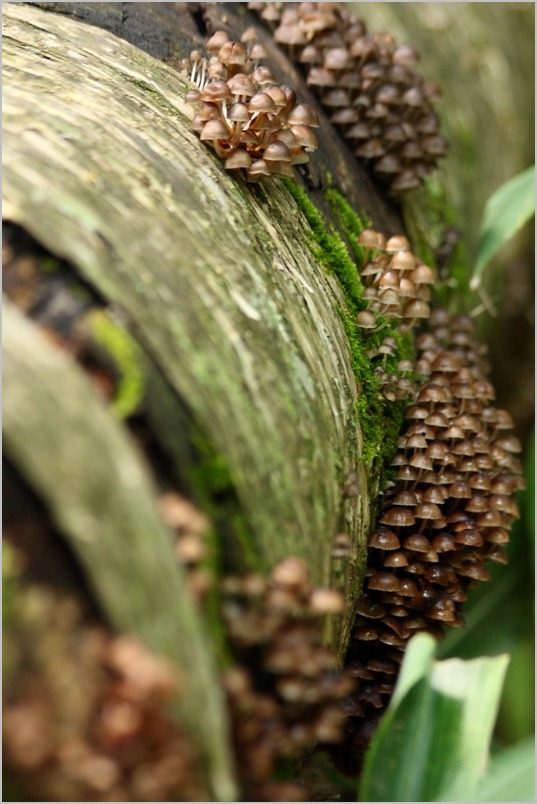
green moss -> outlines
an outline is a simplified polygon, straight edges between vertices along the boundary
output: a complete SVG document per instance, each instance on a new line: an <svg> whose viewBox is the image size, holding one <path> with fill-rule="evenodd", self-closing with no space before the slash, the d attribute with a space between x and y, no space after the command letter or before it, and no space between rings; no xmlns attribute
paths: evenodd
<svg viewBox="0 0 537 804"><path fill-rule="evenodd" d="M284 180L286 186L306 218L312 230L313 236L312 249L317 260L331 273L335 274L341 285L347 300L355 310L359 309L363 288L358 275L357 266L350 256L343 240L332 227L328 231L320 214L303 189L292 182Z"/></svg>
<svg viewBox="0 0 537 804"><path fill-rule="evenodd" d="M343 231L345 232L348 238L350 246L360 266L363 262L364 256L364 249L358 245L357 240L359 236L364 230L372 225L370 219L364 214L358 216L339 191L330 186L324 193L325 197L329 202L338 219Z"/></svg>
<svg viewBox="0 0 537 804"><path fill-rule="evenodd" d="M389 335L395 338L399 346L397 355L386 359L386 371L395 373L397 360L413 357L411 336L400 334L391 322L376 333L366 333L356 325L356 314L366 306L362 301L363 287L358 273L363 260L363 251L356 244L357 237L371 223L356 214L340 193L332 187L325 192L326 199L330 202L353 251L353 260L342 238L332 227L327 228L320 214L302 188L290 182L284 182L310 225L312 232L311 248L319 263L336 276L342 288L346 302L346 309L338 309L349 343L353 370L360 389L360 394L356 404L358 421L363 435L363 451L361 459L367 466L371 492L377 488L384 467L394 456L407 402L390 402L384 397L369 354Z"/></svg>
<svg viewBox="0 0 537 804"><path fill-rule="evenodd" d="M143 371L141 366L138 346L127 330L119 325L104 311L94 311L88 317L92 333L96 343L112 358L121 375L111 407L119 418L126 418L136 410L142 400L144 392L144 380Z"/></svg>

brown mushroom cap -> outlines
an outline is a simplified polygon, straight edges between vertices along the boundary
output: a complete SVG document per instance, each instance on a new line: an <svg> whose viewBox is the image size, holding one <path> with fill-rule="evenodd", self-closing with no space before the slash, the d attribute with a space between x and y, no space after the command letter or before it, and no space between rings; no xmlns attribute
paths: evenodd
<svg viewBox="0 0 537 804"><path fill-rule="evenodd" d="M395 533L387 529L379 529L371 532L368 539L368 546L378 549L389 551L400 549L400 542Z"/></svg>
<svg viewBox="0 0 537 804"><path fill-rule="evenodd" d="M389 572L377 572L368 579L367 587L372 590L378 590L384 592L397 592L399 589L399 581L393 573Z"/></svg>
<svg viewBox="0 0 537 804"><path fill-rule="evenodd" d="M379 523L397 527L407 527L415 524L415 517L411 510L406 508L394 507L386 511L380 519Z"/></svg>

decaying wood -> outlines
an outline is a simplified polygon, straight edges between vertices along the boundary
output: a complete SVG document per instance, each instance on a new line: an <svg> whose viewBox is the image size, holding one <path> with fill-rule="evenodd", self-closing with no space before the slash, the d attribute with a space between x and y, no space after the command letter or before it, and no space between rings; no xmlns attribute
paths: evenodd
<svg viewBox="0 0 537 804"><path fill-rule="evenodd" d="M50 252L66 260L102 296L137 339L172 397L183 400L216 451L226 460L247 526L248 556L263 571L286 555L304 556L318 585L333 581L330 553L334 534L344 525L357 555L363 557L369 505L355 405L358 392L339 312L346 304L336 277L326 274L314 256L310 229L286 188L276 181L257 188L231 176L189 129L191 110L182 101L190 83L173 69L105 31L41 9L14 4L3 7L4 218L20 225ZM222 706L205 629L186 598L181 572L170 558L168 535L156 516L156 492L125 429L107 412L73 361L54 352L31 324L9 308L6 315L5 449L14 466L41 494L80 559L114 626L139 634L154 649L180 664L188 691L182 713L196 733L209 764L214 793L222 801L234 797ZM321 131L320 165L305 177L323 205L321 189L331 172L361 209L360 192L341 156L325 171ZM356 557L337 580L351 602L359 589L360 562ZM359 494L342 508L342 481L349 470L357 471ZM372 204L392 232L397 218L371 192ZM341 651L352 623L352 605L340 631L332 640ZM168 440L174 443L182 437L171 423ZM99 506L99 519L92 518L92 505Z"/></svg>

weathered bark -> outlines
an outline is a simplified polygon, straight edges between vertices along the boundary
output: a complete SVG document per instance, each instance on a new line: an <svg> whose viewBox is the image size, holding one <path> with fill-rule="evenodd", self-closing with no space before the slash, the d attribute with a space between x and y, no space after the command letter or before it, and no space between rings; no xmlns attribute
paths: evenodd
<svg viewBox="0 0 537 804"><path fill-rule="evenodd" d="M265 571L287 554L306 558L316 584L339 583L351 602L359 590L369 503L355 404L359 393L339 312L346 302L336 278L326 273L315 258L310 229L289 193L279 181L255 188L230 175L189 129L191 112L181 99L190 85L176 71L104 31L30 6L8 5L3 8L4 218L19 225L53 254L68 261L120 317L145 353L147 392L161 409L155 414L171 443L169 452L177 462L189 462L183 447L184 407L228 467L247 528L244 561ZM193 609L156 508L157 495L142 457L130 442L128 432L108 413L77 365L41 338L37 326L6 308L5 449L10 461L46 504L84 569L113 627L140 635L152 649L178 663L186 687L180 714L197 737L209 767L213 794L221 800L233 799L234 790L224 714L207 627ZM322 160L323 151L329 155L330 169L358 207L362 207L356 164L348 168L326 133L319 165L303 176L323 207L322 188L330 181ZM333 537L344 526L356 551L345 572L334 579L330 555ZM366 210L376 210L389 234L398 220L370 188ZM346 472L357 471L359 496L343 505L341 490ZM353 619L350 605L341 631L330 639L341 651Z"/></svg>

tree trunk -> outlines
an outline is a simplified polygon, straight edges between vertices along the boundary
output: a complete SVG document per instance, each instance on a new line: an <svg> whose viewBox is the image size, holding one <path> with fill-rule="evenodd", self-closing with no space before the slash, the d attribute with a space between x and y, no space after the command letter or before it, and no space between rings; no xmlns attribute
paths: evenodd
<svg viewBox="0 0 537 804"><path fill-rule="evenodd" d="M191 477L200 463L200 443L224 466L242 524L230 535L229 523L222 522L218 548L223 566L267 571L283 556L306 558L316 585L339 584L349 603L341 628L326 638L341 653L352 622L352 603L360 589L370 504L356 404L359 393L341 313L347 305L339 280L322 268L322 254L294 197L279 180L255 187L231 176L190 130L191 109L182 101L191 84L174 69L112 34L49 9L117 20L117 4L41 4L49 10L15 4L3 7L4 41L4 219L23 228L40 246L69 265L113 314L116 327L132 334L143 376L145 408L163 449L181 477ZM99 604L115 629L140 636L151 649L175 661L186 687L177 712L199 741L208 769L212 793L219 800L234 800L235 793L224 710L210 634L220 621L206 622L190 601L168 532L158 515L156 481L126 427L103 402L76 362L41 334L40 327L7 302L5 322L5 452L12 466L45 504L81 565ZM340 225L323 192L333 185L389 235L400 228L397 214L385 204L346 150L335 147L327 125L315 163L299 177L330 225ZM153 32L147 44L181 30L173 61L188 54L193 9L134 4L140 30ZM343 572L335 573L331 553L335 533L346 530L354 552ZM349 471L357 472L358 495L344 502L341 488ZM290 65L275 55L276 69L293 73L299 96L314 102ZM224 9L233 30L244 9ZM212 480L202 478L209 497ZM223 19L223 8L210 11Z"/></svg>

